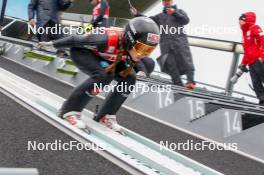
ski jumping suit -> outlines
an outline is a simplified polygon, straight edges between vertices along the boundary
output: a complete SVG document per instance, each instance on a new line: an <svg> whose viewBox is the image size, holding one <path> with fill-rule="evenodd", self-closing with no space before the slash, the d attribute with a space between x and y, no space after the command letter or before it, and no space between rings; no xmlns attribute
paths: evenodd
<svg viewBox="0 0 264 175"><path fill-rule="evenodd" d="M249 67L251 77L254 89L257 96L260 101L260 103L264 103L264 84L263 86L264 80L264 64L259 61L259 58L264 59L264 34L262 30L259 26L255 24L256 20L256 16L254 12L249 12L244 14L245 20L245 24L241 25L241 28L243 32L243 38L244 56L242 61L242 65L248 65Z"/></svg>
<svg viewBox="0 0 264 175"><path fill-rule="evenodd" d="M92 98L100 92L95 87L95 85L102 86L108 85L114 78L118 83L118 85L122 85L122 86L125 91L121 92L117 90L116 86L113 91L110 92L101 108L98 113L94 119L98 122L105 114L115 115L123 103L127 98L133 88L128 88L135 84L136 80L136 76L134 71L126 77L122 78L118 73L123 70L127 68L127 60L131 58L127 55L123 55L122 57L124 60L117 65L116 70L114 74L110 74L106 73L104 68L101 65L102 61L110 64L117 60L119 36L118 31L114 30L106 30L105 34L91 34L79 36L80 35L72 36L55 41L54 41L53 45L57 48L62 47L71 47L71 57L73 61L81 71L85 73L90 76L88 80L84 81L82 84L75 88L70 97L66 100L61 109L59 116L61 117L65 114L72 111L81 112ZM144 71L140 66L138 71ZM144 58L149 61L151 58Z"/></svg>

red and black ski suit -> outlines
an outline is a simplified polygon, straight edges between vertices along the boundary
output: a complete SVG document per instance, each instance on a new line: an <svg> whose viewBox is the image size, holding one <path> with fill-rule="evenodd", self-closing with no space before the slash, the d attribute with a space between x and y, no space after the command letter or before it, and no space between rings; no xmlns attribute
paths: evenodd
<svg viewBox="0 0 264 175"><path fill-rule="evenodd" d="M53 42L54 47L58 48L63 47L71 47L71 58L78 68L85 73L90 76L88 80L85 81L80 85L76 87L68 99L66 100L61 109L59 116L63 116L64 114L72 111L81 112L93 97L98 94L98 89L95 89L95 84L104 86L109 84L114 78L118 83L118 85L122 85L126 91L119 92L115 87L114 90L110 92L100 110L95 118L96 121L99 121L103 116L107 114L111 115L115 115L121 106L127 98L133 88L128 88L136 83L136 76L134 72L124 78L120 77L118 73L119 72L127 68L127 60L131 58L127 55L125 55L121 58L125 59L117 65L116 73L112 74L108 74L105 70L101 65L102 62L106 62L110 64L117 60L118 48L118 41L121 37L118 37L118 31L114 30L106 30L105 34L93 34L70 36ZM137 67L138 71L146 71L147 69L142 68L142 62L141 66ZM152 63L150 58L144 58L148 62Z"/></svg>
<svg viewBox="0 0 264 175"><path fill-rule="evenodd" d="M244 56L242 60L242 65L248 65L249 67L251 77L254 89L257 96L260 101L260 103L264 103L264 85L263 87L264 79L264 64L259 60L264 60L264 34L262 30L259 26L255 24L256 22L256 14L253 12L250 12L243 14L245 18L245 24L241 25L241 27L243 34L243 38Z"/></svg>
<svg viewBox="0 0 264 175"><path fill-rule="evenodd" d="M108 1L109 0L98 0L98 4L93 8L92 19L91 23L95 26L93 27L109 27L109 21L110 11L110 7Z"/></svg>

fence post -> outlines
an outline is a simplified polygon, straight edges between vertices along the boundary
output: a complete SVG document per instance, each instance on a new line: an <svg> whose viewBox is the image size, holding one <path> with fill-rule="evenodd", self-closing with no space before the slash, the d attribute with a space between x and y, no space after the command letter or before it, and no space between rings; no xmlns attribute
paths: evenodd
<svg viewBox="0 0 264 175"><path fill-rule="evenodd" d="M2 0L2 2L0 2L1 3L0 6L1 7L0 11L1 9L0 14L0 31L1 33L2 26L4 19L5 12L7 3L7 0Z"/></svg>
<svg viewBox="0 0 264 175"><path fill-rule="evenodd" d="M238 65L239 65L239 60L240 54L235 52L235 49L234 51L233 60L231 65L229 75L227 81L226 88L225 92L226 94L231 96L233 92L234 88L234 84L229 80L235 75Z"/></svg>

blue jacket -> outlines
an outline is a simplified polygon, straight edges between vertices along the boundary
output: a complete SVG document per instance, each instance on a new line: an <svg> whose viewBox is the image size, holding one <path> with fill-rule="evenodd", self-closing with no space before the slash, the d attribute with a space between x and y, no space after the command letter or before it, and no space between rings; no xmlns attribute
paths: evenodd
<svg viewBox="0 0 264 175"><path fill-rule="evenodd" d="M71 1L69 0L31 0L29 4L28 5L28 14L29 20L34 19L36 16L37 27L43 27L47 22L51 20L56 23L60 23L60 11L63 11L67 9L71 6Z"/></svg>

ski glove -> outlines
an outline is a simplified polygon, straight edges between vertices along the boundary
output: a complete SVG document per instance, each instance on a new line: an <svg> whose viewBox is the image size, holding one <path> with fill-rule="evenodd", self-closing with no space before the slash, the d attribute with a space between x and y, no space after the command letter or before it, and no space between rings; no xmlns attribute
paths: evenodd
<svg viewBox="0 0 264 175"><path fill-rule="evenodd" d="M94 25L90 23L88 25L87 23L84 27L85 31L88 32L94 29Z"/></svg>
<svg viewBox="0 0 264 175"><path fill-rule="evenodd" d="M249 72L248 67L247 69L246 65L242 64L239 66L239 69L243 72L247 72L245 73Z"/></svg>

